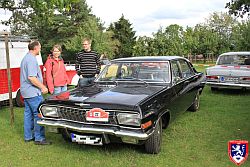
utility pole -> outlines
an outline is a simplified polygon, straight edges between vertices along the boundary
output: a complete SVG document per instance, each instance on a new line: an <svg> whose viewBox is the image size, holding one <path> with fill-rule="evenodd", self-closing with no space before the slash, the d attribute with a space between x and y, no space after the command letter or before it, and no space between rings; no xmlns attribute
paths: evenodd
<svg viewBox="0 0 250 167"><path fill-rule="evenodd" d="M8 37L10 33L6 31L2 31L1 33L0 31L0 35L4 35L5 40L6 56L7 68L8 84L9 98L10 114L10 119L11 117L10 121L12 126L13 126L14 120L13 104L12 97L12 87L11 78L10 63L9 51L9 47L8 43L9 41Z"/></svg>

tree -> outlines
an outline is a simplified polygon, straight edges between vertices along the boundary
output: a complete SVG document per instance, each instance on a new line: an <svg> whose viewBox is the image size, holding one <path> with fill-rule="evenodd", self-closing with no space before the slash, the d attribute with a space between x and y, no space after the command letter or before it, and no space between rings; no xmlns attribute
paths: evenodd
<svg viewBox="0 0 250 167"><path fill-rule="evenodd" d="M206 62L207 55L210 54L214 54L216 51L216 47L217 45L216 40L217 36L215 34L208 26L200 24L197 24L194 29L194 33L196 34L198 42L197 49L195 52L197 54L203 54L204 58L204 62Z"/></svg>
<svg viewBox="0 0 250 167"><path fill-rule="evenodd" d="M119 45L117 42L117 46L118 50L115 53L115 58L124 57L129 57L133 55L133 49L136 43L136 40L135 31L133 31L132 25L128 20L124 18L124 15L122 15L120 19L117 22L111 23L108 29L108 31L113 31L114 35L113 34L113 39L119 41Z"/></svg>
<svg viewBox="0 0 250 167"><path fill-rule="evenodd" d="M149 45L153 42L153 39L150 37L144 36L142 37L138 37L138 38L135 45L133 52L133 55L138 56L149 56L154 54L150 53L150 50L153 50L149 47L153 45Z"/></svg>
<svg viewBox="0 0 250 167"><path fill-rule="evenodd" d="M249 15L250 9L250 1L248 0L231 0L231 2L226 3L226 8L230 9L229 10L229 13L239 17L243 17L244 15L248 13Z"/></svg>
<svg viewBox="0 0 250 167"><path fill-rule="evenodd" d="M21 3L21 1L17 4L10 3L10 5L5 3L4 6L13 12L11 19L7 22L11 27L11 31L13 35L23 35L36 36L42 44L42 51L43 55L47 54L53 45L57 43L63 45L63 50L64 58L70 60L74 60L74 53L82 49L82 38L87 37L91 38L93 41L93 49L100 53L100 54L105 53L111 57L114 53L115 48L114 46L117 42L111 39L112 33L108 32L104 32L104 28L99 18L92 14L90 9L84 0L69 0L65 1L59 0L39 0L35 1L31 0L27 0Z"/></svg>
<svg viewBox="0 0 250 167"><path fill-rule="evenodd" d="M233 43L235 48L234 49L234 50L239 51L246 51L250 50L250 20L248 20L245 22L239 23L238 26L233 29L232 38L232 40L235 42Z"/></svg>
<svg viewBox="0 0 250 167"><path fill-rule="evenodd" d="M151 46L152 46L154 47L150 49L151 56L152 55L166 55L168 54L169 42L170 42L167 36L166 31L162 28L164 27L160 27L156 33L154 34L153 35L154 39Z"/></svg>
<svg viewBox="0 0 250 167"><path fill-rule="evenodd" d="M189 27L187 27L185 32L184 30L183 33L183 54L186 55L194 55L197 50L198 44L198 39L197 35L194 31L193 28Z"/></svg>
<svg viewBox="0 0 250 167"><path fill-rule="evenodd" d="M165 31L167 40L168 40L168 49L167 54L170 55L179 55L179 56L183 55L183 27L176 24L174 24L167 27L166 27Z"/></svg>
<svg viewBox="0 0 250 167"><path fill-rule="evenodd" d="M217 48L214 50L214 54L218 54L232 50L232 48L233 42L231 38L232 36L232 31L238 23L236 19L229 15L230 14L219 12L214 12L206 19L205 26L209 27L209 28L215 36L214 41L217 44L213 47Z"/></svg>
<svg viewBox="0 0 250 167"><path fill-rule="evenodd" d="M152 35L154 36L154 49L155 47L154 55L182 55L183 53L182 44L183 46L183 35L182 37L183 28L180 26L176 24L172 24L174 25L170 25L164 29L161 27L156 34Z"/></svg>

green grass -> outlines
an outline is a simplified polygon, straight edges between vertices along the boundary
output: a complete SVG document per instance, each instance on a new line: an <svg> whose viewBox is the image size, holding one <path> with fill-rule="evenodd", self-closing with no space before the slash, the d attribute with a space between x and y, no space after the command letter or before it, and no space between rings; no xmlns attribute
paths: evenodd
<svg viewBox="0 0 250 167"><path fill-rule="evenodd" d="M10 113L7 107L0 108L0 167L30 167L37 166L41 167L62 166L78 167L95 166L103 166L111 167L115 166L130 167L138 167L142 166L149 167L203 167L232 167L237 166L229 160L227 148L228 141L238 139L250 141L250 91L245 92L228 90L213 92L206 86L201 97L201 103L200 110L194 113L186 112L182 115L166 129L163 132L163 143L161 152L157 155L144 154L144 147L124 144L111 144L103 146L94 146L80 145L72 143L68 143L63 140L60 134L46 133L46 138L54 143L49 146L37 146L32 143L25 143L23 140L23 108L14 108L15 116L15 122L13 127L10 126ZM250 165L250 156L248 160L240 166L246 167Z"/></svg>
<svg viewBox="0 0 250 167"><path fill-rule="evenodd" d="M203 68L205 67L199 66L194 66L197 71L200 72L205 72L205 68L206 68L208 67Z"/></svg>

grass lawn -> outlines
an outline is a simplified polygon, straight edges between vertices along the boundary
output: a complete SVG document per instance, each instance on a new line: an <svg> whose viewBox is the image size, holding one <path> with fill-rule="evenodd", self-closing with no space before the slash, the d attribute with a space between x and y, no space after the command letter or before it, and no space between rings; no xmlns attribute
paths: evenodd
<svg viewBox="0 0 250 167"><path fill-rule="evenodd" d="M14 108L15 116L15 122L13 127L10 126L10 113L7 107L0 108L0 167L31 167L35 166L44 167L71 166L69 167L103 166L111 167L116 166L127 167L190 167L232 167L237 166L229 160L227 148L228 141L238 139L250 141L250 91L245 92L234 90L230 90L211 92L208 86L202 92L200 110L194 113L187 112L182 115L165 130L163 132L163 143L161 152L157 155L152 155L144 153L144 147L124 144L111 144L103 146L94 146L80 145L72 143L68 143L64 141L60 134L46 133L46 138L54 143L49 146L37 146L32 143L25 143L23 140L23 108ZM248 160L240 166L246 167L250 165L250 156Z"/></svg>

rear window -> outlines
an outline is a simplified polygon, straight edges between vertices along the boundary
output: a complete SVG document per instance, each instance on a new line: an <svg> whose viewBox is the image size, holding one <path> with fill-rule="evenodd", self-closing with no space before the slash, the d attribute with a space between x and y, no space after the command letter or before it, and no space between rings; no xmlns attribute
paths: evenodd
<svg viewBox="0 0 250 167"><path fill-rule="evenodd" d="M222 55L224 56L220 56L217 63L219 65L250 65L250 55Z"/></svg>

